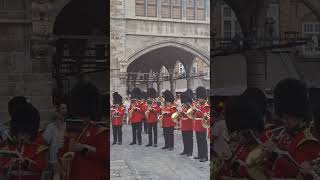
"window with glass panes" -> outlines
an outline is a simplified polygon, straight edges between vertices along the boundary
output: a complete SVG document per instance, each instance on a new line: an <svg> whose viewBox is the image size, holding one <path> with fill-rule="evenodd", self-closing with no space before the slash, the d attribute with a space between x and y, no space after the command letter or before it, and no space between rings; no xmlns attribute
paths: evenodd
<svg viewBox="0 0 320 180"><path fill-rule="evenodd" d="M304 53L315 53L315 52L319 53L320 48L315 46L319 46L320 34L320 23L304 23L303 26L303 36L306 38L310 38L314 41L318 41L316 42L310 43L306 45L303 47Z"/></svg>
<svg viewBox="0 0 320 180"><path fill-rule="evenodd" d="M147 16L150 17L157 17L157 0L147 0Z"/></svg>
<svg viewBox="0 0 320 180"><path fill-rule="evenodd" d="M171 0L161 0L161 17L164 18L171 18Z"/></svg>
<svg viewBox="0 0 320 180"><path fill-rule="evenodd" d="M189 20L194 20L195 18L195 3L194 1L196 0L186 0L186 19Z"/></svg>
<svg viewBox="0 0 320 180"><path fill-rule="evenodd" d="M175 19L181 19L182 17L182 0L172 0L172 18Z"/></svg>
<svg viewBox="0 0 320 180"><path fill-rule="evenodd" d="M195 0L195 12L196 20L204 20L205 18L205 0Z"/></svg>
<svg viewBox="0 0 320 180"><path fill-rule="evenodd" d="M222 29L222 36L227 39L230 39L234 37L235 35L240 34L241 34L241 28L239 23L234 12L233 11L228 5L224 4L221 6L222 20L221 22L223 23L221 27Z"/></svg>
<svg viewBox="0 0 320 180"><path fill-rule="evenodd" d="M135 12L136 16L145 16L146 14L146 0L135 0Z"/></svg>
<svg viewBox="0 0 320 180"><path fill-rule="evenodd" d="M179 73L180 75L184 73L185 73L185 71L184 67L182 63L179 63L178 68L179 66Z"/></svg>

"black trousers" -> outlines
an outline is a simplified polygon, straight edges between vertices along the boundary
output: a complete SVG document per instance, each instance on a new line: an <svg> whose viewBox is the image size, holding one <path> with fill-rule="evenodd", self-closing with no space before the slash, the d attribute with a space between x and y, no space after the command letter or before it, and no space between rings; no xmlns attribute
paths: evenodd
<svg viewBox="0 0 320 180"><path fill-rule="evenodd" d="M132 123L132 130L133 142L136 143L136 139L138 139L138 142L141 143L142 141L141 137L142 127L142 122L137 122L139 123Z"/></svg>
<svg viewBox="0 0 320 180"><path fill-rule="evenodd" d="M154 139L154 144L157 144L157 122L153 122L155 123L148 123L148 130L149 144L153 144L152 135L152 131L153 129Z"/></svg>
<svg viewBox="0 0 320 180"><path fill-rule="evenodd" d="M116 141L122 142L122 125L114 125L112 126L113 130L113 136L114 142L118 142Z"/></svg>
<svg viewBox="0 0 320 180"><path fill-rule="evenodd" d="M145 134L146 133L148 132L148 124L145 118L143 121L143 126Z"/></svg>
<svg viewBox="0 0 320 180"><path fill-rule="evenodd" d="M184 147L184 148L183 152L188 154L192 154L193 152L193 132L192 130L190 131L182 131L182 136Z"/></svg>
<svg viewBox="0 0 320 180"><path fill-rule="evenodd" d="M165 127L164 129L163 127L164 133L165 147L172 148L174 148L174 127Z"/></svg>
<svg viewBox="0 0 320 180"><path fill-rule="evenodd" d="M197 145L198 151L198 157L203 158L208 158L208 148L207 144L206 135L208 133L204 132L196 132Z"/></svg>

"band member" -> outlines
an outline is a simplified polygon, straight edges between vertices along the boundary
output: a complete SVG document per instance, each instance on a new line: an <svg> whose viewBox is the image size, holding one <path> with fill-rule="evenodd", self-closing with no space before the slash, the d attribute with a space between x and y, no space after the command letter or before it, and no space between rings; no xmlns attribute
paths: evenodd
<svg viewBox="0 0 320 180"><path fill-rule="evenodd" d="M180 120L180 124L182 135L184 149L182 153L179 154L182 155L192 156L193 150L193 119L191 119L187 116L187 112L189 108L190 110L192 103L192 98L187 92L183 92L181 95L181 99L182 109L179 116Z"/></svg>
<svg viewBox="0 0 320 180"><path fill-rule="evenodd" d="M117 140L120 146L122 143L122 133L123 117L125 112L125 108L122 105L122 96L116 92L114 93L113 94L113 108L111 112L112 113L111 115L113 131L113 139L114 137L113 145L117 143Z"/></svg>
<svg viewBox="0 0 320 180"><path fill-rule="evenodd" d="M148 108L147 107L147 101L148 97L147 92L142 92L142 102L145 107L144 109ZM143 129L145 134L149 133L148 132L148 125L146 115L143 119L142 124L143 122Z"/></svg>
<svg viewBox="0 0 320 180"><path fill-rule="evenodd" d="M241 97L235 97L228 99L225 109L225 113L226 125L230 136L229 145L231 152L230 156L220 157L223 161L219 167L215 168L215 175L217 175L217 179L235 179L239 178L248 179L257 179L262 180L266 178L264 176L260 177L251 177L248 171L251 170L246 167L251 167L251 164L247 166L247 162L248 156L251 156L251 152L259 145L256 139L260 133L263 129L263 121L262 114L259 109L255 103L249 101L245 97L239 96Z"/></svg>
<svg viewBox="0 0 320 180"><path fill-rule="evenodd" d="M174 128L176 124L177 123L173 122L171 118L172 114L176 112L176 110L175 106L173 106L174 101L174 97L172 93L170 91L166 90L163 94L165 101L165 107L163 108L162 115L163 120L162 125L164 134L165 146L161 149L169 149L169 151L172 151L174 147Z"/></svg>
<svg viewBox="0 0 320 180"><path fill-rule="evenodd" d="M44 140L39 132L39 128L40 118L39 113L31 104L27 102L25 98L18 98L13 98L9 104L9 114L11 115L10 128L10 136L12 137L12 141L8 141L1 149L0 166L0 174L5 175L10 180L16 180L20 179L27 180L41 180L43 170L44 172L47 168L47 151L48 147L44 145ZM7 156L2 156L4 152Z"/></svg>
<svg viewBox="0 0 320 180"><path fill-rule="evenodd" d="M285 127L281 134L273 141L269 141L266 146L268 150L274 154L270 160L272 163L268 170L271 171L271 178L294 178L301 174L300 170L305 162L310 162L320 156L319 155L320 149L319 140L313 136L308 129L309 120L310 122L308 91L305 84L299 80L289 78L281 81L277 84L274 91L275 109L276 113L285 124ZM278 152L286 152L289 154L283 154ZM315 172L316 168L312 171Z"/></svg>
<svg viewBox="0 0 320 180"><path fill-rule="evenodd" d="M154 147L157 147L157 124L158 116L161 112L160 104L158 104L155 98L156 98L156 90L153 88L148 88L147 93L149 99L148 100L148 105L147 110L145 114L147 119L148 126L148 130L149 142L146 146L147 147L152 146L154 142ZM152 139L152 130L154 134L154 141Z"/></svg>
<svg viewBox="0 0 320 180"><path fill-rule="evenodd" d="M142 143L141 133L142 131L142 121L145 117L145 105L141 100L141 92L139 88L134 88L131 93L131 105L129 109L129 123L131 123L132 127L132 131L133 141L129 144L132 145L136 144L136 139L138 139L138 144L141 145Z"/></svg>
<svg viewBox="0 0 320 180"><path fill-rule="evenodd" d="M100 119L95 117L99 116L99 109L100 103L99 98L101 97L97 88L89 82L80 81L72 88L69 99L69 109L72 117L80 119L80 123L77 124L77 126L70 128L71 124L67 121L67 131L65 135L63 148L60 149L58 155L60 158L63 169L64 168L62 173L63 179L67 178L69 180L99 180L104 179L106 175L107 153L107 141L108 143L107 128L100 125L92 119Z"/></svg>
<svg viewBox="0 0 320 180"><path fill-rule="evenodd" d="M196 94L197 102L195 106L196 109L195 112L194 126L194 130L196 134L198 152L198 156L193 158L196 159L200 159L200 162L203 162L208 161L208 154L207 137L206 139L207 134L207 130L204 126L203 128L202 122L206 116L208 116L210 112L209 113L210 108L205 107L205 102L207 98L206 91L207 90L203 87L198 87L196 90Z"/></svg>

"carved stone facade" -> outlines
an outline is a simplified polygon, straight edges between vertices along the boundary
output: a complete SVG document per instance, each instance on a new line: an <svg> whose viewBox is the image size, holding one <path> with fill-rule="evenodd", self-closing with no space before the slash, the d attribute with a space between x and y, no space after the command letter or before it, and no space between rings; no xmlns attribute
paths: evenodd
<svg viewBox="0 0 320 180"><path fill-rule="evenodd" d="M52 59L55 49L52 45L53 36L52 31L56 16L70 0L36 0L30 1L28 0L14 1L7 0L10 7L2 7L0 19L0 31L2 35L0 42L0 114L1 120L8 119L7 106L8 101L14 96L27 96L40 112L42 124L46 122L51 118L53 107L51 96L52 96L52 76L51 67Z"/></svg>
<svg viewBox="0 0 320 180"><path fill-rule="evenodd" d="M125 76L123 76L130 64L143 55L154 50L164 47L175 47L191 53L201 58L207 65L209 64L210 40L210 10L208 9L210 1L208 0L196 0L195 2L205 5L207 8L203 7L202 12L205 13L205 19L201 20L189 20L186 16L186 1L174 1L177 2L183 2L181 5L181 19L162 18L161 11L163 1L158 0L156 5L152 4L152 7L145 7L149 13L144 13L151 15L141 16L142 12L136 13L137 9L140 11L144 11L141 7L137 8L136 3L140 5L142 1L130 0L110 0L111 20L111 53L110 59L111 74L110 94L116 91L123 95L126 95L127 87ZM155 12L154 6L156 6L156 14ZM157 17L153 17L155 13ZM153 13L150 14L151 10L151 8Z"/></svg>

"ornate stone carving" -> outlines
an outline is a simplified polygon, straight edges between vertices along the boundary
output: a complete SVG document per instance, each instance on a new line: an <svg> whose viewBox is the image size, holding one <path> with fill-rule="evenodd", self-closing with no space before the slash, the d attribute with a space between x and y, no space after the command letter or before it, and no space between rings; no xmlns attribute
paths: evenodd
<svg viewBox="0 0 320 180"><path fill-rule="evenodd" d="M31 52L31 57L34 59L40 59L52 56L53 52L54 54L55 48L51 45L48 43L50 42L44 43L46 42L40 42L34 41L33 43L32 41Z"/></svg>
<svg viewBox="0 0 320 180"><path fill-rule="evenodd" d="M51 33L52 25L52 24L51 20L53 7L52 6L52 0L33 0L32 5L32 15L33 27L33 31L35 34L42 35L47 35Z"/></svg>

